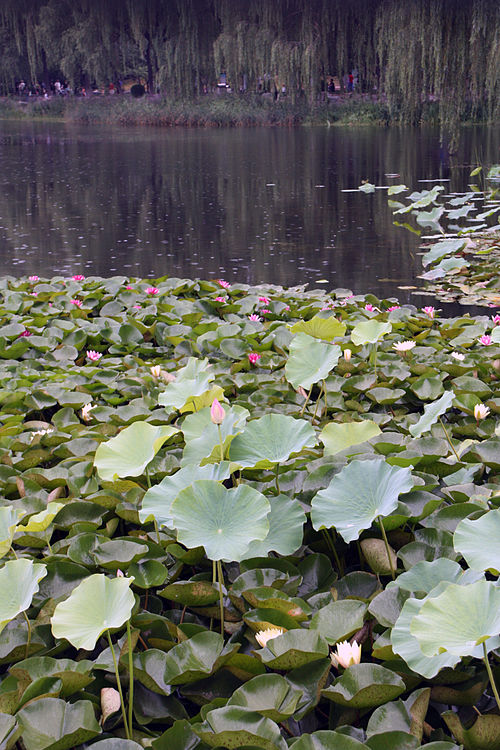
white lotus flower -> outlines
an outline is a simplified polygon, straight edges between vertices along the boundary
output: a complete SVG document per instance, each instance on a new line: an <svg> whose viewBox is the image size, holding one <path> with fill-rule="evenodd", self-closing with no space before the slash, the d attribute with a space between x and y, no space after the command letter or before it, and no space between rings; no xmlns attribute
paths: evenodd
<svg viewBox="0 0 500 750"><path fill-rule="evenodd" d="M454 352L451 353L451 355L454 359L458 361L462 361L465 359L465 355L462 353L454 351Z"/></svg>
<svg viewBox="0 0 500 750"><path fill-rule="evenodd" d="M481 420L485 418L490 414L490 410L488 407L481 403L474 406L474 416L477 421Z"/></svg>
<svg viewBox="0 0 500 750"><path fill-rule="evenodd" d="M403 341L394 343L392 348L398 352L404 353L411 350L416 346L416 341L407 340Z"/></svg>
<svg viewBox="0 0 500 750"><path fill-rule="evenodd" d="M285 632L283 628L270 628L265 630L260 631L255 634L255 638L261 647L264 648L269 640L273 639L280 636Z"/></svg>
<svg viewBox="0 0 500 750"><path fill-rule="evenodd" d="M348 362L351 360L352 354L352 350L348 348L346 348L343 353L344 359L347 363Z"/></svg>
<svg viewBox="0 0 500 750"><path fill-rule="evenodd" d="M343 668L347 668L355 664L359 664L361 660L361 645L354 640L352 644L347 641L339 642L336 647L336 651L330 657L334 667L342 666Z"/></svg>
<svg viewBox="0 0 500 750"><path fill-rule="evenodd" d="M32 442L36 435L42 436L50 433L54 431L52 427L49 428L32 432L31 435L31 440Z"/></svg>
<svg viewBox="0 0 500 750"><path fill-rule="evenodd" d="M96 404L88 403L82 407L81 413L82 419L86 422L90 421L90 411L96 408Z"/></svg>
<svg viewBox="0 0 500 750"><path fill-rule="evenodd" d="M156 378L160 378L161 376L161 366L159 365L155 365L150 368L151 374Z"/></svg>

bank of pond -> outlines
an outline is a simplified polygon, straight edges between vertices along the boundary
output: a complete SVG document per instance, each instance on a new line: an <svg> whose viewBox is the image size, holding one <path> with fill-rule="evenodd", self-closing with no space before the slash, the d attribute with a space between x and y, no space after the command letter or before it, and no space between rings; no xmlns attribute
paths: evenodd
<svg viewBox="0 0 500 750"><path fill-rule="evenodd" d="M500 317L493 308L480 315L447 316L444 310L336 290L250 286L221 279L86 277L76 272L72 277L0 279L0 446L0 663L0 745L6 748L159 748L257 747L267 750L389 749L470 750L500 747L497 650L500 645L499 535L500 513Z"/></svg>

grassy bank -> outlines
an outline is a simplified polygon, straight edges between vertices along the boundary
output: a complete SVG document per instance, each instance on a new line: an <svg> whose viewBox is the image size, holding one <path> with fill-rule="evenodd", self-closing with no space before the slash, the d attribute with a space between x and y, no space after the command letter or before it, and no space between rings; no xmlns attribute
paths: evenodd
<svg viewBox="0 0 500 750"><path fill-rule="evenodd" d="M255 95L241 96L227 94L219 96L209 96L193 101L170 100L162 97L149 97L134 99L128 96L75 98L31 101L15 99L0 99L0 118L57 118L72 122L172 127L177 126L193 127L290 126L303 124L326 125L358 123L387 125L398 118L392 118L385 102L366 95L345 95L310 106L305 100L294 104L288 98L276 101L270 98ZM422 115L422 122L437 121L437 104L429 102Z"/></svg>

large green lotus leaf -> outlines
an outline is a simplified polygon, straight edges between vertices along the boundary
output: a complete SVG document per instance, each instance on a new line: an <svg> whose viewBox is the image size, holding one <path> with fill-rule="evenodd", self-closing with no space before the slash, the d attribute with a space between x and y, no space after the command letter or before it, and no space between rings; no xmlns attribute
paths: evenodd
<svg viewBox="0 0 500 750"><path fill-rule="evenodd" d="M186 443L182 457L181 466L200 464L203 460L212 456L214 461L220 461L220 440L217 425L212 422L209 407L187 416L182 425L182 430ZM227 455L228 446L235 435L242 431L250 414L248 410L237 405L227 410L220 428L221 437L223 442L224 455Z"/></svg>
<svg viewBox="0 0 500 750"><path fill-rule="evenodd" d="M417 438L429 430L446 411L450 408L455 397L453 390L445 392L440 398L433 402L425 405L423 414L416 424L410 426L409 431L413 437Z"/></svg>
<svg viewBox="0 0 500 750"><path fill-rule="evenodd" d="M407 591L429 594L437 585L444 581L451 583L472 583L474 580L469 571L464 571L458 563L452 560L445 558L439 558L432 561L422 561L417 563L409 570L399 575L395 581L391 582L386 586L386 591L396 587Z"/></svg>
<svg viewBox="0 0 500 750"><path fill-rule="evenodd" d="M174 474L167 476L157 485L148 489L143 498L139 518L142 524L156 518L158 525L173 529L174 525L170 513L172 504L179 492L189 486L195 481L203 479L222 481L230 477L230 462L222 462L218 464L208 464L202 467L196 464L186 465Z"/></svg>
<svg viewBox="0 0 500 750"><path fill-rule="evenodd" d="M26 750L71 750L98 735L102 731L95 717L93 704L89 701L85 700L71 704L56 698L44 698L35 701L18 712L16 717L22 729L22 741Z"/></svg>
<svg viewBox="0 0 500 750"><path fill-rule="evenodd" d="M61 697L66 697L84 688L94 680L92 673L93 663L87 660L75 661L68 659L57 659L50 657L39 657L35 656L16 663L9 668L9 672L17 678L20 683L26 684L44 677L55 677L60 679L62 683Z"/></svg>
<svg viewBox="0 0 500 750"><path fill-rule="evenodd" d="M370 420L364 420L359 422L342 423L332 422L326 425L319 435L319 439L325 446L324 455L332 455L364 442L378 435L382 432L379 426L374 422Z"/></svg>
<svg viewBox="0 0 500 750"><path fill-rule="evenodd" d="M271 507L271 511L268 517L269 527L269 532L263 541L252 541L242 560L256 557L265 557L272 551L284 556L291 555L302 545L303 535L303 528L306 518L304 511L298 501L291 499L285 495L281 494L275 497L268 498Z"/></svg>
<svg viewBox="0 0 500 750"><path fill-rule="evenodd" d="M354 738L336 731L328 730L320 730L310 734L302 734L297 741L293 744L297 746L295 750L366 750L367 745Z"/></svg>
<svg viewBox="0 0 500 750"><path fill-rule="evenodd" d="M164 425L156 426L142 421L133 423L121 431L118 435L99 445L96 451L94 463L99 475L103 480L112 481L120 477L135 476L141 475L144 470L167 440L180 430L170 425Z"/></svg>
<svg viewBox="0 0 500 750"><path fill-rule="evenodd" d="M46 566L24 558L7 561L0 570L0 633L11 620L30 606L33 596L39 589L39 581L45 577L47 573Z"/></svg>
<svg viewBox="0 0 500 750"><path fill-rule="evenodd" d="M345 333L346 329L346 325L332 316L325 318L316 315L308 321L300 320L291 327L291 331L296 334L303 333L315 338L330 342L336 337L342 337Z"/></svg>
<svg viewBox="0 0 500 750"><path fill-rule="evenodd" d="M121 539L112 539L99 544L94 550L91 555L98 566L102 567L109 570L127 569L131 563L136 562L148 553L148 549L147 545L131 539L119 538Z"/></svg>
<svg viewBox="0 0 500 750"><path fill-rule="evenodd" d="M362 627L364 619L368 606L366 603L359 601L346 599L332 602L321 608L312 618L310 627L317 630L326 639L329 644L334 644L340 641L347 639Z"/></svg>
<svg viewBox="0 0 500 750"><path fill-rule="evenodd" d="M463 247L465 243L465 239L447 239L433 244L430 249L422 258L422 264L426 266L442 258L447 255L460 251Z"/></svg>
<svg viewBox="0 0 500 750"><path fill-rule="evenodd" d="M265 750L286 750L287 746L285 741L281 735L279 728L273 721L252 710L238 706L228 706L207 712L204 723L192 724L193 731L207 744L211 747L240 748L246 746L256 747Z"/></svg>
<svg viewBox="0 0 500 750"><path fill-rule="evenodd" d="M395 699L406 690L405 683L396 673L377 664L362 663L351 666L337 679L333 685L326 689L322 690L322 696L340 705L357 709L373 708Z"/></svg>
<svg viewBox="0 0 500 750"><path fill-rule="evenodd" d="M490 571L497 575L500 571L500 508L489 511L476 520L466 518L459 523L454 534L454 549L463 556L470 568L479 571Z"/></svg>
<svg viewBox="0 0 500 750"><path fill-rule="evenodd" d="M295 711L302 692L291 687L283 676L276 674L263 674L255 677L244 684L234 692L227 704L244 707L255 711L276 722L280 722L291 716Z"/></svg>
<svg viewBox="0 0 500 750"><path fill-rule="evenodd" d="M411 491L414 483L409 468L399 468L388 464L383 460L373 460L365 461L355 460L346 466L339 474L335 475L327 488L317 493L312 500L311 520L315 529L334 527L347 543L357 539L362 531L369 528L378 516L387 517L397 508L399 494Z"/></svg>
<svg viewBox="0 0 500 750"><path fill-rule="evenodd" d="M418 641L424 655L431 657L446 651L455 656L477 656L477 646L485 643L488 651L498 646L500 629L500 589L491 581L482 580L467 585L449 584L439 596L427 599L423 604L419 613L414 616L410 625L410 632Z"/></svg>
<svg viewBox="0 0 500 750"><path fill-rule="evenodd" d="M52 632L55 638L65 638L76 648L83 648L87 650L92 650L101 634L109 628L119 628L128 620L135 602L134 596L129 587L133 579L122 577L110 579L103 574L94 574L85 579L73 590L68 598L57 605L51 620Z"/></svg>
<svg viewBox="0 0 500 750"><path fill-rule="evenodd" d="M213 371L207 369L209 366L207 359L201 360L190 358L187 365L179 370L176 374L176 380L170 383L159 396L158 401L159 405L166 406L170 406L179 409L187 405L192 398L201 396L205 391L209 390L209 384L215 379L215 375Z"/></svg>
<svg viewBox="0 0 500 750"><path fill-rule="evenodd" d="M235 437L231 444L229 454L230 460L238 463L241 467L270 468L277 464L285 461L293 454L299 453L304 447L313 447L317 441L315 431L308 421L282 414L270 413L248 423L244 431Z"/></svg>
<svg viewBox="0 0 500 750"><path fill-rule="evenodd" d="M42 511L31 516L30 517L27 524L18 529L24 533L45 531L50 525L61 509L65 507L65 503L53 502L49 502L46 508Z"/></svg>
<svg viewBox="0 0 500 750"><path fill-rule="evenodd" d="M328 642L315 630L295 629L285 632L281 635L268 641L265 647L255 652L266 666L272 669L285 670L294 669L301 666L324 658L329 652Z"/></svg>
<svg viewBox="0 0 500 750"><path fill-rule="evenodd" d="M326 378L336 365L341 354L341 348L337 345L326 343L304 333L300 333L295 336L290 345L290 354L285 367L285 376L295 389L302 387L308 389L315 383Z"/></svg>
<svg viewBox="0 0 500 750"><path fill-rule="evenodd" d="M178 494L171 507L171 516L176 529L179 542L189 548L203 546L209 560L240 561L247 551L251 542L265 539L269 531L269 523L267 517L270 511L270 503L261 493L247 485L242 485L228 490L220 483L214 480L198 480Z"/></svg>
<svg viewBox="0 0 500 750"><path fill-rule="evenodd" d="M25 511L16 508L8 507L0 507L0 558L4 556L9 551L18 524L21 518L25 515Z"/></svg>
<svg viewBox="0 0 500 750"><path fill-rule="evenodd" d="M363 345L369 343L376 343L385 335L392 331L392 324L389 322L382 322L372 319L371 320L363 321L357 324L353 329L351 333L351 340L356 345Z"/></svg>

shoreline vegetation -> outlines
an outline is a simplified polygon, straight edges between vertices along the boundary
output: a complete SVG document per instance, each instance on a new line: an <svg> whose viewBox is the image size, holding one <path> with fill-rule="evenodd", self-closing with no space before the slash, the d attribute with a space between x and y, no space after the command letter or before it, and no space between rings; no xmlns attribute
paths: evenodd
<svg viewBox="0 0 500 750"><path fill-rule="evenodd" d="M58 120L71 123L163 127L250 127L255 126L274 127L279 126L320 125L327 126L353 124L374 124L384 126L403 123L403 117L391 110L385 98L372 94L339 94L311 105L305 99L295 103L285 97L276 101L269 95L248 94L244 95L226 93L219 95L209 95L196 99L173 99L156 95L135 99L129 95L74 97L64 97L54 96L49 99L13 96L0 98L0 119L45 120ZM439 102L427 101L423 106L419 124L439 124ZM487 122L472 108L462 117L462 122Z"/></svg>

